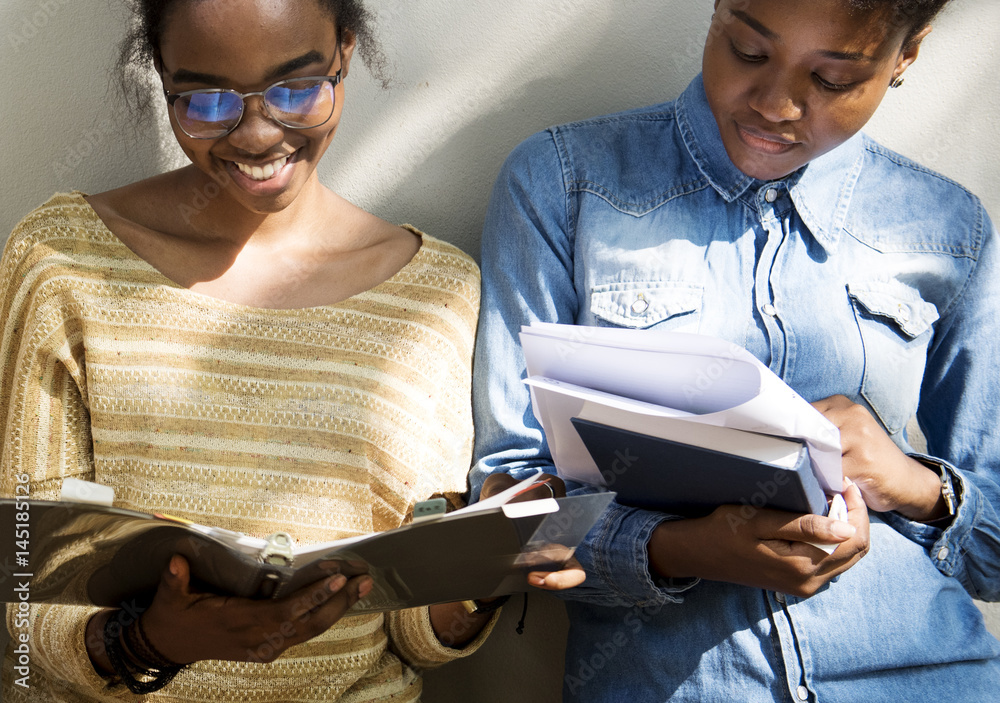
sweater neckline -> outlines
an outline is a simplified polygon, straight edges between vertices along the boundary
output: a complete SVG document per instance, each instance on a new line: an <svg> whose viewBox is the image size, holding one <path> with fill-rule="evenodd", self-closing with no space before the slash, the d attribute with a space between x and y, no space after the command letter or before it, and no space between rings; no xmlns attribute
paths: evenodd
<svg viewBox="0 0 1000 703"><path fill-rule="evenodd" d="M159 279L160 284L217 306L261 313L284 314L314 310L323 310L342 307L350 302L379 292L381 288L391 286L404 277L409 276L410 269L418 265L425 256L429 236L410 224L398 225L420 238L420 247L410 260L390 277L370 288L340 300L323 305L294 308L267 308L238 303L195 291L176 282L135 252L110 229L86 199L86 193L75 189L68 195L78 202L84 213L102 233L111 238L127 255L131 260L140 264L150 273Z"/></svg>

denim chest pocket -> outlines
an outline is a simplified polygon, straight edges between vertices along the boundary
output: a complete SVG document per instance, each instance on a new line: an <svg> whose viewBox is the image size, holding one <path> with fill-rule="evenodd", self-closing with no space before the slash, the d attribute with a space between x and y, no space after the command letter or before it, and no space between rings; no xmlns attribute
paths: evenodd
<svg viewBox="0 0 1000 703"><path fill-rule="evenodd" d="M922 299L916 290L896 280L883 281L870 281L848 284L848 290L864 347L864 367L861 394L871 406L889 432L895 434L903 428L917 406L926 360L927 349L933 333L932 325L940 318L935 305Z"/></svg>
<svg viewBox="0 0 1000 703"><path fill-rule="evenodd" d="M595 286L591 291L590 312L605 324L623 327L641 329L648 328L670 319L676 319L680 324L697 322L697 312L702 305L703 287L681 282L640 282L618 283Z"/></svg>

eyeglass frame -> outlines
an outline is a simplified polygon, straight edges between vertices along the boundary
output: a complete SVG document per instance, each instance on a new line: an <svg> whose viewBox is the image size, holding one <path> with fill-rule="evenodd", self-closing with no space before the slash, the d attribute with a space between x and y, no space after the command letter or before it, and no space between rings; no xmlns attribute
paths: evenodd
<svg viewBox="0 0 1000 703"><path fill-rule="evenodd" d="M247 111L247 105L246 98L260 95L267 117L276 123L287 129L312 129L326 124L332 117L336 108L336 99L334 98L330 115L322 122L315 125L305 126L288 125L273 115L264 97L265 93L275 87L285 83L310 80L331 82L334 90L341 83L343 66L334 75L306 76L285 79L277 81L261 91L242 93L233 89L220 88L200 89L171 93L164 85L163 92L168 105L173 112L179 128L190 138L206 140L213 139L219 139L229 135L238 127ZM182 97L194 94L206 94L209 93L231 93L241 98L241 108L239 116L234 125L221 135L208 137L201 137L190 134L183 126L174 106L177 100ZM339 36L330 68L339 55L343 59L340 49L340 40Z"/></svg>

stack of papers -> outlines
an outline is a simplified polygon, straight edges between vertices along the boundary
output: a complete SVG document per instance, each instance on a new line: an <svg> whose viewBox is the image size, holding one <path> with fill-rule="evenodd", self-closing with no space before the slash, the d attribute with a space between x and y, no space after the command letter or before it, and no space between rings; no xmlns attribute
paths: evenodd
<svg viewBox="0 0 1000 703"><path fill-rule="evenodd" d="M563 478L605 487L622 472L610 471L609 460L623 448L621 429L659 442L657 455L629 459L631 464L666 465L677 453L663 451L663 442L698 448L777 469L803 472L805 511L825 512L824 493L837 494L842 488L840 436L837 428L750 353L724 340L693 334L541 323L522 328L520 337L526 360L534 414L544 430L556 469ZM737 464L725 463L727 482L733 479ZM613 487L624 503L622 486L617 482Z"/></svg>

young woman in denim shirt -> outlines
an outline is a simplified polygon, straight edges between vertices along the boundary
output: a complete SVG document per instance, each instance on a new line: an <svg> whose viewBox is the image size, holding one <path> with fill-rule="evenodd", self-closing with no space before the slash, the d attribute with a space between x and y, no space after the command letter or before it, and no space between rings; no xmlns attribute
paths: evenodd
<svg viewBox="0 0 1000 703"><path fill-rule="evenodd" d="M704 518L687 519L613 504L577 552L582 568L529 577L538 587L564 591L571 624L563 691L573 701L834 701L995 700L1000 686L1000 643L987 632L973 599L1000 599L1000 435L995 426L1000 401L994 365L1000 353L1000 259L997 234L978 199L955 183L879 145L860 132L890 87L898 87L945 0L717 0L700 74L674 102L553 128L529 138L507 159L492 196L483 239L484 292L475 369L477 447L473 486L485 492L535 466L554 471L542 433L532 416L517 335L521 325L539 321L685 331L719 336L746 347L841 428L848 522L761 509L735 531L729 521L741 506L722 506ZM928 455L916 453L907 442L904 426L915 412L927 438ZM806 542L837 542L829 555Z"/></svg>

